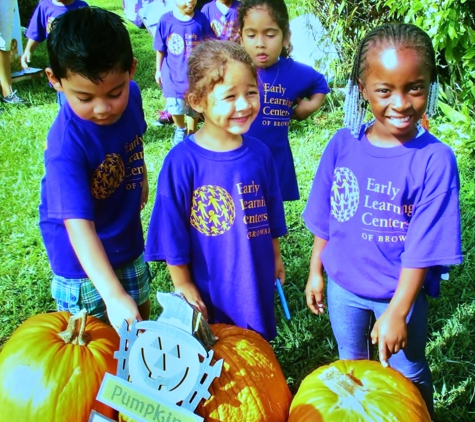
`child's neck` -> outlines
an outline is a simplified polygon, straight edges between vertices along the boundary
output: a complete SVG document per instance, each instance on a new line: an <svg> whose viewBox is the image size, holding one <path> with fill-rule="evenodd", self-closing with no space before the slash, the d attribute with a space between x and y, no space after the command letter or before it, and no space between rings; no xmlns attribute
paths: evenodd
<svg viewBox="0 0 475 422"><path fill-rule="evenodd" d="M68 6L74 3L76 1L74 0L64 0L60 1L56 0L52 0L53 4L57 6Z"/></svg>
<svg viewBox="0 0 475 422"><path fill-rule="evenodd" d="M226 13L229 9L233 1L234 0L216 0L216 4L217 8L222 12L220 13Z"/></svg>
<svg viewBox="0 0 475 422"><path fill-rule="evenodd" d="M377 129L374 124L369 126L366 130L366 136L369 142L373 145L380 148L390 148L400 146L413 139L417 136L419 132L417 127L415 127L411 134L410 134L405 137L400 139L394 136L389 135L386 133L380 133Z"/></svg>
<svg viewBox="0 0 475 422"><path fill-rule="evenodd" d="M207 150L215 152L226 152L234 150L238 148L242 145L242 136L231 134L217 128L211 128L207 127L206 122L194 135L196 144Z"/></svg>
<svg viewBox="0 0 475 422"><path fill-rule="evenodd" d="M192 19L194 15L194 11L189 12L191 13L186 13L177 7L174 7L173 10L173 14L175 18L181 21L188 21Z"/></svg>

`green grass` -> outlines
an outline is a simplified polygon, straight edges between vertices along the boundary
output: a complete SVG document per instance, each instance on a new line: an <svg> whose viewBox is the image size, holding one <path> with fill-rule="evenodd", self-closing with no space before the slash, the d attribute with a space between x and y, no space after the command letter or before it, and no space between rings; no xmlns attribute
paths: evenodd
<svg viewBox="0 0 475 422"><path fill-rule="evenodd" d="M4 343L21 322L31 316L55 308L49 292L51 272L38 227L39 186L43 171L43 152L47 133L57 113L55 92L44 77L29 81L19 82L14 85L20 95L31 100L31 107L4 106L4 111L0 116L0 178L3 188L0 192L0 346ZM450 280L443 284L441 298L431 301L427 355L433 373L437 416L440 421L475 421L475 357L473 344L475 340L474 246L475 240L475 185L473 177L475 167L470 157L459 144L461 140L473 137L467 128L461 128L441 120L434 120L433 133L457 148L462 186L461 194L464 264L452 270ZM303 292L306 281L312 242L312 237L303 224L301 215L321 153L333 132L342 125L342 114L336 101L328 101L326 107L316 115L304 122L291 122L291 139L302 196L301 200L285 205L289 233L281 242L287 277L285 289L292 316L290 321L285 320L277 298L278 336L272 344L292 390L296 391L302 379L314 369L337 359L337 349L327 315L315 318L307 309ZM156 117L156 110L163 107L164 100L154 81L154 55L150 34L130 24L129 28L138 65L135 81L141 86L147 122L151 123ZM172 129L168 127L150 127L145 137L146 156L151 189L150 201L143 214L143 223L146 230L154 198L157 178L163 159L171 146ZM164 264L153 264L154 276L152 290L170 291L172 286ZM36 51L31 65L46 68L47 60L44 43ZM96 0L88 2L122 14L120 3L115 0ZM156 318L159 312L158 305L154 303L151 317Z"/></svg>

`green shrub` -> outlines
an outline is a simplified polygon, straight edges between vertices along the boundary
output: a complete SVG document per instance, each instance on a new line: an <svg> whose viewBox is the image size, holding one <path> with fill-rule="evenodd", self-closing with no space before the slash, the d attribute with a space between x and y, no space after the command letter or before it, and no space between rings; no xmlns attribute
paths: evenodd
<svg viewBox="0 0 475 422"><path fill-rule="evenodd" d="M440 64L447 67L448 72L443 72L442 76L448 103L455 107L464 114L474 116L475 110L475 0L414 0L410 2L402 2L398 0L379 0L390 10L390 16L394 19L416 24L427 32L433 40L434 47L439 53L439 60Z"/></svg>
<svg viewBox="0 0 475 422"><path fill-rule="evenodd" d="M19 9L21 25L24 27L27 27L29 23L31 16L39 1L40 0L19 0Z"/></svg>

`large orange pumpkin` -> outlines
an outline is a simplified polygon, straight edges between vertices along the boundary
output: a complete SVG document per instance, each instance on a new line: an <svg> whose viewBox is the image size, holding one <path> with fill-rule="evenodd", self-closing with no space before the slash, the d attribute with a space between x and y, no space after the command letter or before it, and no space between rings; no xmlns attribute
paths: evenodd
<svg viewBox="0 0 475 422"><path fill-rule="evenodd" d="M291 400L291 394L280 366L269 343L254 331L223 324L213 324L210 329L218 339L217 343L212 347L214 351L214 359L224 359L224 363L221 376L213 381L210 388L211 397L205 402L198 406L196 413L202 416L208 422L287 422L288 413Z"/></svg>
<svg viewBox="0 0 475 422"><path fill-rule="evenodd" d="M426 405L418 389L406 378L398 372L390 368L384 368L379 362L366 360L340 360L329 365L320 367L304 379L291 405L289 422L327 422L334 421L357 422L371 421L386 422L392 421L415 422L427 422L431 421Z"/></svg>
<svg viewBox="0 0 475 422"><path fill-rule="evenodd" d="M113 352L119 348L119 338L115 330L98 319L84 314L76 316L68 328L68 322L71 315L66 312L52 313L37 315L27 320L13 333L0 354L0 411L1 419L6 421L37 422L80 422L87 421L93 408L111 418L116 417L116 411L94 400L106 371L115 374L117 362L113 357Z"/></svg>
<svg viewBox="0 0 475 422"><path fill-rule="evenodd" d="M222 324L210 325L213 334L219 339L212 347L214 354L213 361L224 359L223 369L219 378L214 379L209 389L211 396L207 401L200 403L195 413L203 417L206 422L286 422L291 400L291 394L281 369L270 344L255 332L234 326ZM119 413L119 422L133 422L133 419Z"/></svg>

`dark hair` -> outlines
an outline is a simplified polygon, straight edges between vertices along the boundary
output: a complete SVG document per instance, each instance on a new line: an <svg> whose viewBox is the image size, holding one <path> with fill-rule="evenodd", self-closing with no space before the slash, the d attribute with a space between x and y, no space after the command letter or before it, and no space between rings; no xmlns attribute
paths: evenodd
<svg viewBox="0 0 475 422"><path fill-rule="evenodd" d="M47 46L50 64L53 73L58 80L68 77L68 72L77 73L95 83L101 82L101 77L112 71L128 72L131 68L134 60L130 38L127 30L121 17L116 14L97 7L86 7L69 11L54 20L52 29L47 39Z"/></svg>
<svg viewBox="0 0 475 422"><path fill-rule="evenodd" d="M200 102L208 93L212 91L215 85L223 81L226 73L227 64L231 61L239 62L247 66L255 79L257 80L257 72L251 58L241 45L235 42L227 41L208 40L201 43L193 50L188 59L188 71L187 69L189 87L186 97L192 96L195 102Z"/></svg>
<svg viewBox="0 0 475 422"><path fill-rule="evenodd" d="M435 54L431 39L423 30L413 24L395 23L382 25L369 32L360 42L355 55L354 62L350 79L354 85L358 85L358 80L362 77L368 66L367 59L368 53L372 47L387 45L404 48L408 48L416 50L430 70L430 82L435 82L437 79L437 72Z"/></svg>
<svg viewBox="0 0 475 422"><path fill-rule="evenodd" d="M284 0L243 0L238 9L238 16L240 29L242 38L242 31L244 27L244 22L248 12L250 9L266 7L274 20L282 31L284 39L288 38L290 41L290 31L289 16L286 4L285 4ZM289 57L292 47L289 41L288 47L282 49L280 57Z"/></svg>

